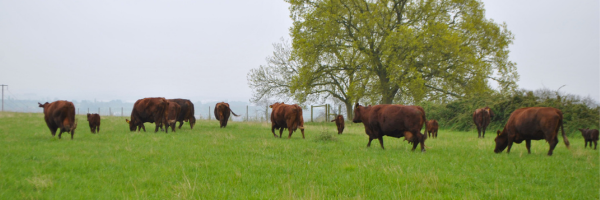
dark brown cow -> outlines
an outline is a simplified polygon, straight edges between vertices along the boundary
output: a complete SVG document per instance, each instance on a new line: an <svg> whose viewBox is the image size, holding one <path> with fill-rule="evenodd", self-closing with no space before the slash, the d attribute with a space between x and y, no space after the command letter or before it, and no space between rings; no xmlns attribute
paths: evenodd
<svg viewBox="0 0 600 200"><path fill-rule="evenodd" d="M181 106L175 102L169 101L168 113L167 118L167 123L165 123L165 129L168 129L170 125L170 128L171 126L173 132L175 132L176 124L178 117L181 111Z"/></svg>
<svg viewBox="0 0 600 200"><path fill-rule="evenodd" d="M425 113L423 109L419 106L392 105L388 104L365 107L356 103L355 106L353 122L358 123L362 122L364 125L366 133L369 137L369 141L366 147L370 147L371 141L374 139L378 139L383 150L383 136L389 136L398 138L403 137L409 142L413 144L412 150L414 151L419 143L421 144L421 151L426 152L424 142L427 137L420 132L426 121Z"/></svg>
<svg viewBox="0 0 600 200"><path fill-rule="evenodd" d="M87 120L89 123L90 128L92 133L96 133L97 131L99 134L100 128L100 123L101 119L99 114L92 114L88 113L87 116Z"/></svg>
<svg viewBox="0 0 600 200"><path fill-rule="evenodd" d="M428 137L437 138L438 134L438 128L439 128L437 120L432 119L432 120L427 121L426 125L426 129L427 135Z"/></svg>
<svg viewBox="0 0 600 200"><path fill-rule="evenodd" d="M597 142L599 139L599 131L596 129L591 129L585 128L587 129L579 129L582 133L582 135L584 139L585 144L584 148L587 148L588 141L591 149L592 146L592 141L594 144L594 148L595 150L597 146Z"/></svg>
<svg viewBox="0 0 600 200"><path fill-rule="evenodd" d="M548 153L549 157L558 143L558 133L560 128L565 145L569 148L569 142L565 134L563 126L563 114L559 109L548 107L529 107L515 110L510 116L503 130L501 131L497 130L497 137L495 138L496 146L494 152L499 153L508 147L507 153L510 153L513 142L520 143L525 140L528 153L530 153L531 140L539 140L544 139L549 143L550 147Z"/></svg>
<svg viewBox="0 0 600 200"><path fill-rule="evenodd" d="M473 114L473 119L478 131L478 138L484 138L486 129L490 122L492 116L493 118L494 114L490 108L486 106L485 108L476 109L476 110Z"/></svg>
<svg viewBox="0 0 600 200"><path fill-rule="evenodd" d="M343 131L345 127L344 117L342 115L338 115L335 119L330 122L335 122L337 127L338 133L338 134L342 134Z"/></svg>
<svg viewBox="0 0 600 200"><path fill-rule="evenodd" d="M181 129L182 126L184 121L189 123L192 130L196 122L196 119L194 115L194 105L190 100L186 99L168 99L169 102L174 102L178 104L181 108L181 111L178 117L177 116L177 121L180 123L178 128Z"/></svg>
<svg viewBox="0 0 600 200"><path fill-rule="evenodd" d="M238 115L233 112L230 108L228 103L222 102L216 104L214 111L215 118L220 121L220 128L223 128L227 126L228 121L231 112L236 117L240 115Z"/></svg>
<svg viewBox="0 0 600 200"><path fill-rule="evenodd" d="M73 139L77 125L75 118L75 108L73 103L68 101L61 101L63 100L50 103L46 102L45 104L38 103L39 107L43 107L45 121L51 132L52 136L55 136L57 129L61 128L58 137L60 139L63 132L71 133L71 139Z"/></svg>
<svg viewBox="0 0 600 200"><path fill-rule="evenodd" d="M159 97L153 98L146 98L137 100L134 105L131 115L131 122L127 118L126 121L129 125L131 131L139 131L142 129L146 131L144 124L145 122L156 123L155 132L158 132L159 126L160 126L167 121L166 119L168 111L169 102L165 98ZM168 129L164 130L168 133Z"/></svg>
<svg viewBox="0 0 600 200"><path fill-rule="evenodd" d="M302 134L303 139L305 138L304 131L304 124L303 117L302 108L296 104L290 105L286 104L282 103L275 103L269 106L272 110L271 116L272 130L274 137L278 137L274 132L275 129L279 129L280 134L279 136L281 139L283 130L286 128L288 129L289 133L288 139L291 138L292 133L299 128Z"/></svg>

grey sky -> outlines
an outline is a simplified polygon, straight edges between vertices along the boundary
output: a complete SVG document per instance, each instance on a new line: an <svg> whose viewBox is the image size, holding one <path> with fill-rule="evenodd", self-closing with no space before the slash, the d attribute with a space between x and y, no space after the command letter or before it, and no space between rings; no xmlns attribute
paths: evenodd
<svg viewBox="0 0 600 200"><path fill-rule="evenodd" d="M266 64L265 57L272 55L272 44L278 42L280 38L289 38L289 29L291 22L287 3L280 0L167 1L12 1L0 0L0 84L8 84L12 98L25 99L53 98L72 100L106 100L119 99L130 101L145 97L162 96L169 98L189 98L195 101L248 101L252 91L247 87L246 75L250 69ZM548 88L553 89L566 85L561 91L599 99L600 56L599 47L599 1L512 1L485 1L488 17L498 22L506 22L516 38L511 48L510 60L516 62L520 77L519 86L528 89Z"/></svg>

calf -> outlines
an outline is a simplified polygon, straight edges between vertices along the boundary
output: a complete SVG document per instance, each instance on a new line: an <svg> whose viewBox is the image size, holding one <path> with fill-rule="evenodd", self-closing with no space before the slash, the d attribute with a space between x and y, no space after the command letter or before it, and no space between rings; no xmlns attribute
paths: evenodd
<svg viewBox="0 0 600 200"><path fill-rule="evenodd" d="M218 103L217 103L214 110L214 114L216 119L219 120L220 126L220 128L225 128L227 125L228 120L230 116L230 113L237 117L240 115L235 114L230 108L228 103L222 102Z"/></svg>
<svg viewBox="0 0 600 200"><path fill-rule="evenodd" d="M177 119L181 111L181 106L175 102L169 101L168 112L167 117L167 121L165 125L165 129L168 129L170 125L171 127L173 132L175 132L175 130Z"/></svg>
<svg viewBox="0 0 600 200"><path fill-rule="evenodd" d="M473 119L478 131L478 138L484 138L486 129L490 122L492 116L493 118L494 114L490 108L486 106L485 108L476 109L476 110L473 114Z"/></svg>
<svg viewBox="0 0 600 200"><path fill-rule="evenodd" d="M101 122L100 115L98 114L92 114L88 113L87 116L87 120L89 123L90 128L92 133L96 133L97 131L99 134L100 128L100 120Z"/></svg>
<svg viewBox="0 0 600 200"><path fill-rule="evenodd" d="M427 121L426 126L426 130L428 138L429 136L433 138L437 138L438 134L438 128L439 128L437 120L432 119L432 120Z"/></svg>
<svg viewBox="0 0 600 200"><path fill-rule="evenodd" d="M594 144L594 148L595 150L597 146L597 142L599 139L599 131L596 129L591 129L585 128L587 129L579 129L582 133L583 139L584 137L585 147L583 148L587 148L588 141L591 149L592 146L592 141Z"/></svg>
<svg viewBox="0 0 600 200"><path fill-rule="evenodd" d="M344 117L342 115L338 115L335 119L330 122L335 122L336 126L337 126L338 134L342 134L343 131L345 127Z"/></svg>
<svg viewBox="0 0 600 200"><path fill-rule="evenodd" d="M51 103L46 102L45 104L38 103L39 107L43 107L45 121L51 132L52 136L55 136L57 129L61 129L60 130L58 137L60 139L63 132L71 133L71 139L73 139L77 125L75 118L75 108L73 103L68 101L56 101Z"/></svg>

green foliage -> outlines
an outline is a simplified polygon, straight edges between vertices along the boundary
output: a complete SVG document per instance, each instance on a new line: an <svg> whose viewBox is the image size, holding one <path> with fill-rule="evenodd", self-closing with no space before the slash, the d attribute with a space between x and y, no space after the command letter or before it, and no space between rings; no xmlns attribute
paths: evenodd
<svg viewBox="0 0 600 200"><path fill-rule="evenodd" d="M420 104L426 111L428 119L436 119L441 127L455 130L468 131L476 128L472 118L472 115L475 109L489 106L495 115L492 120L486 132L494 134L496 130L501 130L514 110L526 107L552 107L560 109L563 113L564 125L565 132L570 135L575 134L579 134L577 128L597 128L600 121L600 108L596 105L586 105L578 98L569 97L567 94L561 98L557 97L551 98L541 98L535 95L533 91L521 90L506 96L497 93L493 93L486 95L467 97L444 104L438 104L430 102L424 102Z"/></svg>
<svg viewBox="0 0 600 200"><path fill-rule="evenodd" d="M335 123L305 123L306 139L302 139L298 131L289 139L274 138L270 132L270 126L264 123L230 122L227 128L221 129L216 121L198 120L193 130L186 126L174 133L129 132L123 117L103 117L100 134L91 134L83 115L77 116L80 122L74 140L52 138L40 113L0 113L0 199L599 199L599 150L583 149L583 139L571 139L571 150L566 149L562 143L557 146L552 157L545 156L549 145L543 141L532 141L532 154L528 155L524 144L516 144L510 154L494 154L492 139L478 139L472 133L440 130L438 139L427 139L427 153L411 152L411 145L401 139L385 137L385 151L376 140L370 148L365 148L368 139L361 124L347 123L344 134L333 136L337 142L317 140L324 129L336 133ZM146 123L146 129L153 129L154 125Z"/></svg>
<svg viewBox="0 0 600 200"><path fill-rule="evenodd" d="M285 0L291 4L290 9L294 25L291 30L293 41L293 59L301 63L304 73L297 74L294 80L298 81L305 91L309 91L314 87L323 87L314 76L333 71L337 74L343 74L362 77L359 87L369 103L394 103L419 102L423 100L444 100L481 93L490 92L487 82L493 80L498 82L502 91L510 91L516 88L518 77L515 64L508 60L508 45L512 43L513 37L504 24L498 24L486 18L482 2L475 0L380 0L375 1L361 0ZM364 96L352 97L356 101Z"/></svg>

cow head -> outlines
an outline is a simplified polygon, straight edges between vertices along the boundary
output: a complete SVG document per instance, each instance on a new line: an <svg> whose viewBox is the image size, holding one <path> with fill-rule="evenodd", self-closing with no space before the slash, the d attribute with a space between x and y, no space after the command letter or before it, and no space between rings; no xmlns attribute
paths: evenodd
<svg viewBox="0 0 600 200"><path fill-rule="evenodd" d="M484 109L485 111L489 113L490 117L494 117L495 115L492 111L487 105Z"/></svg>
<svg viewBox="0 0 600 200"><path fill-rule="evenodd" d="M508 134L503 131L498 130L497 132L497 136L495 139L496 146L494 151L495 153L499 153L503 151L508 145Z"/></svg>
<svg viewBox="0 0 600 200"><path fill-rule="evenodd" d="M132 121L131 121L127 119L126 120L126 121L129 125L130 131L136 131L137 125L137 124Z"/></svg>
<svg viewBox="0 0 600 200"><path fill-rule="evenodd" d="M79 120L76 119L73 126L71 127L70 132L74 134L74 132L77 127L77 121Z"/></svg>
<svg viewBox="0 0 600 200"><path fill-rule="evenodd" d="M352 123L358 123L362 122L361 110L365 108L364 107L359 105L358 103L355 103L354 110L354 116L352 121L354 122Z"/></svg>
<svg viewBox="0 0 600 200"><path fill-rule="evenodd" d="M90 121L90 118L91 114L89 112L87 115L87 121Z"/></svg>

